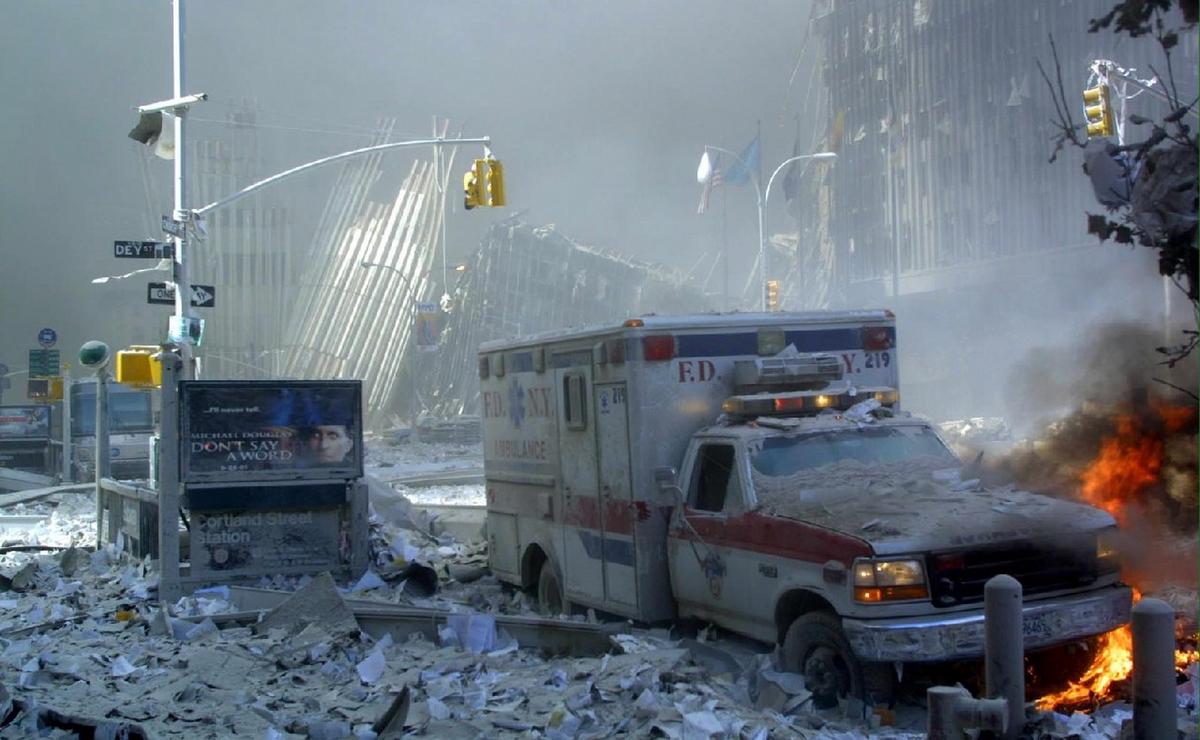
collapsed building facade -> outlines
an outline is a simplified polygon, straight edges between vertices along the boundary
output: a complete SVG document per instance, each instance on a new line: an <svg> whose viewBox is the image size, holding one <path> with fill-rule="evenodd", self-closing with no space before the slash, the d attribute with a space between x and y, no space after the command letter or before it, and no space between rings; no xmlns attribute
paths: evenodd
<svg viewBox="0 0 1200 740"><path fill-rule="evenodd" d="M642 313L691 313L711 309L700 287L675 270L579 244L556 231L552 226L536 227L511 218L490 227L453 290L452 301L437 356L421 368L428 406L436 415L478 414L479 385L477 351L481 342L521 336L554 329L619 322Z"/></svg>
<svg viewBox="0 0 1200 740"><path fill-rule="evenodd" d="M345 165L332 191L303 270L284 344L287 356L281 374L297 378L353 378L363 380L364 424L379 427L399 390L404 359L411 354L419 299L433 292L430 281L431 263L439 245L445 209L444 177L439 178L440 162L414 161L390 204L369 201L372 186L379 177L380 153ZM446 169L452 166L453 157L447 158Z"/></svg>
<svg viewBox="0 0 1200 740"><path fill-rule="evenodd" d="M976 381L1021 352L1029 335L1051 342L1092 317L1093 296L1110 298L1116 284L1127 302L1137 297L1148 305L1127 308L1162 323L1172 314L1171 294L1156 273L1152 255L1101 244L1086 231L1086 213L1102 211L1081 168L1082 154L1070 145L1051 163L1058 116L1037 62L1057 78L1048 33L1057 48L1066 101L1077 125L1082 118L1082 95L1091 61L1108 58L1147 77L1166 70L1161 51L1152 39L1131 40L1107 30L1088 34L1088 22L1112 9L1111 0L1075 0L1033 4L1018 11L1002 0L819 0L814 5L811 32L821 43L824 62L820 69L822 125L799 150L838 152L837 163L812 163L789 195L788 207L799 228L799 243L776 246L793 267L784 280L786 308L830 308L886 305L899 313L907 350L905 388L913 407L948 417L999 412L1001 378L983 390ZM1195 31L1183 35L1172 60L1182 95L1189 100L1196 87ZM1130 112L1159 119L1167 108L1150 95L1130 101ZM1187 301L1174 297L1176 312ZM1057 316L1050 327L1043 316Z"/></svg>

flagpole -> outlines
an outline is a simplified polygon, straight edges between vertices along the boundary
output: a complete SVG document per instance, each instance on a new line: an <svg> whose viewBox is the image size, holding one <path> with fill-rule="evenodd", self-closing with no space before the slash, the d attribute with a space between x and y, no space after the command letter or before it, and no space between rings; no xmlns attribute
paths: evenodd
<svg viewBox="0 0 1200 740"><path fill-rule="evenodd" d="M765 204L763 199L761 162L762 160L761 120L756 123L757 128L756 139L758 143L757 171L754 181L756 191L758 211L760 290L760 310L767 312L767 284L768 274L766 258L765 231Z"/></svg>
<svg viewBox="0 0 1200 740"><path fill-rule="evenodd" d="M723 288L723 307L725 311L730 311L729 277L730 273L729 266L729 252L727 234L727 188L722 188L722 244L724 263Z"/></svg>

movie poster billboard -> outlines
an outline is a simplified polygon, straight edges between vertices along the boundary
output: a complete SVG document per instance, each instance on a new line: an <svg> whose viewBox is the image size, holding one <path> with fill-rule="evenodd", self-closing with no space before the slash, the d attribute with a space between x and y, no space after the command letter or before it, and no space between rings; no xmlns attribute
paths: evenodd
<svg viewBox="0 0 1200 740"><path fill-rule="evenodd" d="M362 476L361 381L183 381L180 390L181 425L180 440L181 480L188 483L314 479L324 480L357 478Z"/></svg>
<svg viewBox="0 0 1200 740"><path fill-rule="evenodd" d="M51 407L47 405L31 405L17 406L0 406L0 439L6 440L29 439L49 439L51 434Z"/></svg>

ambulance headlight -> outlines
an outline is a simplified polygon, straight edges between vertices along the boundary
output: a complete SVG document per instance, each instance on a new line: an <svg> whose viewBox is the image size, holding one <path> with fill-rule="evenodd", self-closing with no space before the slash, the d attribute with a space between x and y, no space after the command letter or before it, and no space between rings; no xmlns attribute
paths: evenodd
<svg viewBox="0 0 1200 740"><path fill-rule="evenodd" d="M854 590L855 600L861 603L874 603L922 599L928 599L928 590L922 561L915 559L860 559L854 562Z"/></svg>
<svg viewBox="0 0 1200 740"><path fill-rule="evenodd" d="M1097 570L1102 573L1114 572L1120 570L1118 538L1119 533L1115 526L1098 532L1096 540L1096 554Z"/></svg>

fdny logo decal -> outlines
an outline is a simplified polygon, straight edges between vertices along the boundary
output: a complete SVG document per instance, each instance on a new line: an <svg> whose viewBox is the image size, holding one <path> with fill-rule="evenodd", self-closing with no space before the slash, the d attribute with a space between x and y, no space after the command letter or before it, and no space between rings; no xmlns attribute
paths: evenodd
<svg viewBox="0 0 1200 740"><path fill-rule="evenodd" d="M716 378L716 368L712 361L705 359L698 360L681 360L677 362L677 383L706 383Z"/></svg>
<svg viewBox="0 0 1200 740"><path fill-rule="evenodd" d="M710 552L704 559L702 563L702 569L707 581L710 592L714 598L720 599L723 586L723 582L726 571L725 565L718 555Z"/></svg>

